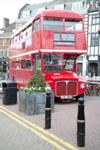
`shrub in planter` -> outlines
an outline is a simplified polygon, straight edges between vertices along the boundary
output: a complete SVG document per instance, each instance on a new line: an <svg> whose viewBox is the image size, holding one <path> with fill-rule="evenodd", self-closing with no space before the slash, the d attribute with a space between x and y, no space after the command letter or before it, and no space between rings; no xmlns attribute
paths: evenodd
<svg viewBox="0 0 100 150"><path fill-rule="evenodd" d="M28 87L26 90L27 91L28 90L30 92L34 92L32 91L37 92L45 92L46 84L45 79L44 81L44 77L40 70L36 70L35 75L34 73L34 77L33 75L29 82Z"/></svg>
<svg viewBox="0 0 100 150"><path fill-rule="evenodd" d="M44 79L44 77L40 70L36 70L35 74L32 76L30 80L27 88L23 89L20 91L19 92L19 96L23 95L21 96L23 96L21 104L19 101L20 106L22 104L23 106L18 107L22 109L18 109L21 110L27 114L29 115L43 113L45 112L46 96L46 83ZM52 92L51 93L51 101L52 111L54 111L54 96ZM24 91L24 96L23 94ZM21 99L20 97L19 100ZM22 91L22 95L21 93Z"/></svg>

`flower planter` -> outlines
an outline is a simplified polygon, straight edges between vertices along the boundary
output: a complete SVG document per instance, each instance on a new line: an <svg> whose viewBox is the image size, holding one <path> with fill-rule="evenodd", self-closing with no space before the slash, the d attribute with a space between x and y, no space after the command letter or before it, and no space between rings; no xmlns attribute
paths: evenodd
<svg viewBox="0 0 100 150"><path fill-rule="evenodd" d="M46 112L45 111L46 95L46 93L44 92L37 92L39 93L35 93L35 114L38 114Z"/></svg>
<svg viewBox="0 0 100 150"><path fill-rule="evenodd" d="M19 111L23 112L28 115L40 114L45 112L46 100L46 92L37 92L29 93L22 90L19 90ZM52 112L54 112L54 95L51 91L51 104Z"/></svg>
<svg viewBox="0 0 100 150"><path fill-rule="evenodd" d="M44 113L45 112L46 100L46 92L37 92L39 93L35 93L35 113L37 114ZM51 91L51 109L53 113L54 111L54 95Z"/></svg>
<svg viewBox="0 0 100 150"><path fill-rule="evenodd" d="M19 111L23 112L28 115L34 115L35 113L34 105L35 101L35 94L34 93L30 93L20 90L19 91Z"/></svg>

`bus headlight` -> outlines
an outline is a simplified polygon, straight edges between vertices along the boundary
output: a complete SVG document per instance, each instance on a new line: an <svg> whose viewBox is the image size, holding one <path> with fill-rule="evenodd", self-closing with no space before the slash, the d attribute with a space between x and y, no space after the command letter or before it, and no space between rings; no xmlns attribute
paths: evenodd
<svg viewBox="0 0 100 150"><path fill-rule="evenodd" d="M81 83L80 86L80 88L83 88L81 89L85 88L85 83Z"/></svg>

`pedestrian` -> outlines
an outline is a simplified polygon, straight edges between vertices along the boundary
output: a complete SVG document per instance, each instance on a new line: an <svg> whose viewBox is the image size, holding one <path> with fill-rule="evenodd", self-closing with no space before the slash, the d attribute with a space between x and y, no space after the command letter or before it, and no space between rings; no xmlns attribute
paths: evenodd
<svg viewBox="0 0 100 150"><path fill-rule="evenodd" d="M5 60L3 63L3 78L6 79L7 67L7 62Z"/></svg>

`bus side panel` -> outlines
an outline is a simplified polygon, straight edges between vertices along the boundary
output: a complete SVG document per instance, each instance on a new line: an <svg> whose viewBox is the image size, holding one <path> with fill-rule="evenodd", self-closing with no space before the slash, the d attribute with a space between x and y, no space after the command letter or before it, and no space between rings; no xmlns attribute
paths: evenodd
<svg viewBox="0 0 100 150"><path fill-rule="evenodd" d="M77 32L76 35L76 49L83 50L87 51L86 50L87 48L86 44L85 33L83 32L84 33L80 32L82 33L78 32L80 33Z"/></svg>
<svg viewBox="0 0 100 150"><path fill-rule="evenodd" d="M33 32L32 37L32 47L35 51L36 50L41 48L41 38L40 40L41 36L41 33L39 32Z"/></svg>
<svg viewBox="0 0 100 150"><path fill-rule="evenodd" d="M53 45L54 45L53 42L53 32L49 31L43 31L42 44L42 48L49 49L53 49L54 48Z"/></svg>

